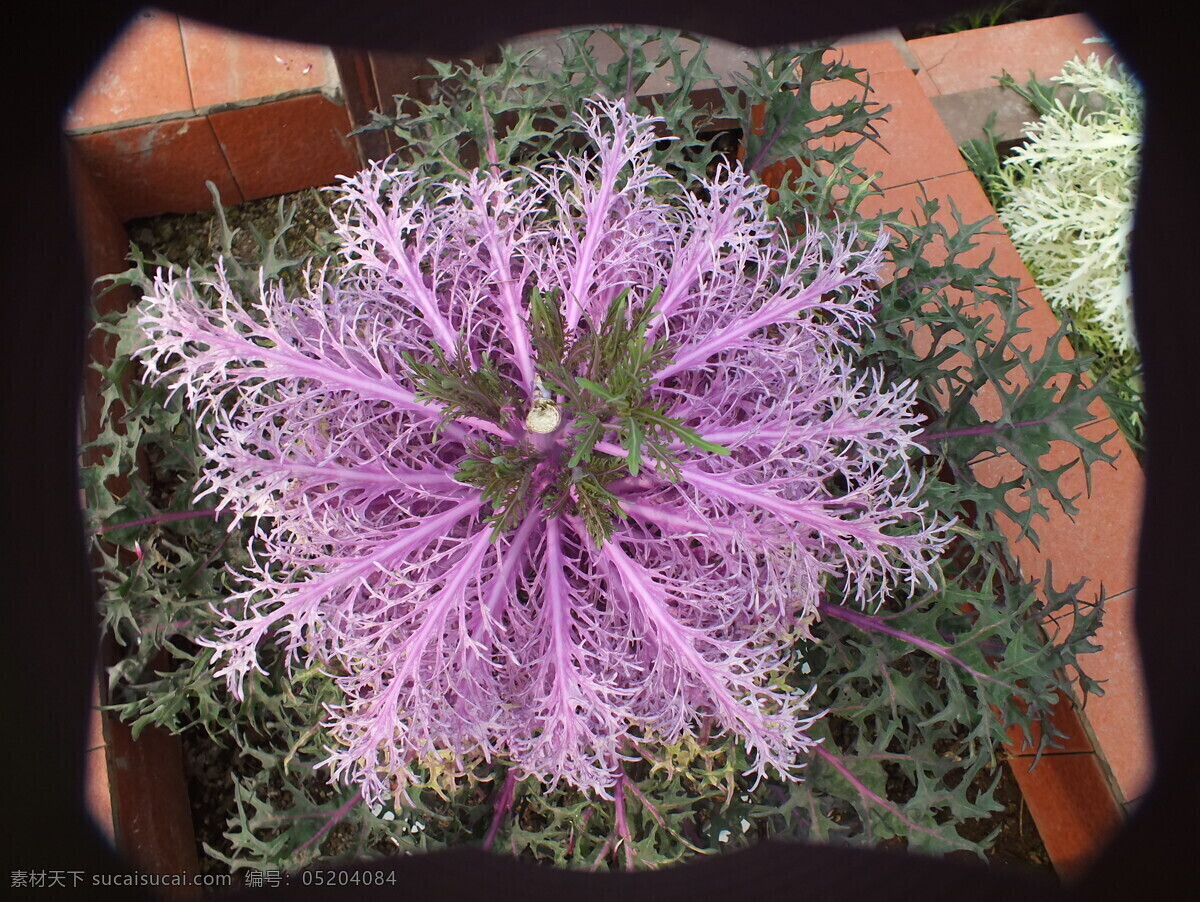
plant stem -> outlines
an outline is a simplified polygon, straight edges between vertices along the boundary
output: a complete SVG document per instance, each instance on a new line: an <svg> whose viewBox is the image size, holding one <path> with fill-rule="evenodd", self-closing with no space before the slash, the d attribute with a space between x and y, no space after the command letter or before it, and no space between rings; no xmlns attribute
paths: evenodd
<svg viewBox="0 0 1200 902"><path fill-rule="evenodd" d="M597 871L600 864L608 854L612 845L611 837L605 840L599 851L595 857L590 869L592 871Z"/></svg>
<svg viewBox="0 0 1200 902"><path fill-rule="evenodd" d="M628 826L624 789L628 781L627 777L623 773L617 784L615 795L615 825L618 838L618 843L624 847L626 870L632 871L634 867L634 855L631 837Z"/></svg>
<svg viewBox="0 0 1200 902"><path fill-rule="evenodd" d="M837 771L863 798L871 801L888 811L910 829L915 830L954 844L948 837L933 830L922 826L905 817L898 807L886 799L878 795L857 778L845 765L841 758L827 751L821 745L813 746L813 752ZM961 841L963 848L970 848L970 844Z"/></svg>
<svg viewBox="0 0 1200 902"><path fill-rule="evenodd" d="M209 566L221 552L230 539L230 533L226 533L219 544L213 550L200 564L193 568L192 572L182 581L181 587L187 587L195 577Z"/></svg>
<svg viewBox="0 0 1200 902"><path fill-rule="evenodd" d="M192 519L210 516L216 518L218 510L214 508L200 511L189 511L164 513L132 521L100 526L92 530L93 533L101 533L111 530L131 527Z"/></svg>
<svg viewBox="0 0 1200 902"><path fill-rule="evenodd" d="M633 793L645 809L651 816L659 826L665 829L669 829L664 819L661 814L657 809L638 788L636 784L631 781L627 781L624 785Z"/></svg>
<svg viewBox="0 0 1200 902"><path fill-rule="evenodd" d="M145 628L140 631L140 635L144 637L149 636L160 630L164 633L184 629L192 623L192 619L172 621L164 626L154 626Z"/></svg>
<svg viewBox="0 0 1200 902"><path fill-rule="evenodd" d="M946 646L887 625L880 618L864 614L842 606L823 601L817 606L821 616L828 616L856 626L865 631L881 633L900 639L930 654L959 666L977 679L993 683L1016 693L1017 687L976 670L950 651Z"/></svg>
<svg viewBox="0 0 1200 902"><path fill-rule="evenodd" d="M479 91L479 102L483 117L486 136L486 157L493 174L499 174L499 161L492 121L484 101L483 92Z"/></svg>
<svg viewBox="0 0 1200 902"><path fill-rule="evenodd" d="M504 817L511 809L515 793L516 779L515 772L510 769L506 774L505 779L495 803L493 818L483 842L483 849L488 852L492 849L502 821Z"/></svg>
<svg viewBox="0 0 1200 902"><path fill-rule="evenodd" d="M993 423L979 426L947 431L940 433L926 433L921 436L921 441L936 441L954 437L976 435L993 434L1001 431L1045 424L1052 421L1054 417L1046 417L1041 419L1019 422L1005 425Z"/></svg>
<svg viewBox="0 0 1200 902"><path fill-rule="evenodd" d="M316 843L345 818L349 811L362 800L361 789L358 789L346 802L330 815L326 824L312 837L297 849L298 854Z"/></svg>
<svg viewBox="0 0 1200 902"><path fill-rule="evenodd" d="M582 834L595 809L589 807L583 814L578 825L578 834L576 831L576 826L572 826L571 832L565 852L567 858L570 858L574 851L578 836Z"/></svg>
<svg viewBox="0 0 1200 902"><path fill-rule="evenodd" d="M782 120L771 135L761 146L754 158L746 168L753 173L759 173L764 166L763 162L768 152L779 139L783 133L792 115L793 109L789 107ZM764 132L765 124L766 108L764 104Z"/></svg>

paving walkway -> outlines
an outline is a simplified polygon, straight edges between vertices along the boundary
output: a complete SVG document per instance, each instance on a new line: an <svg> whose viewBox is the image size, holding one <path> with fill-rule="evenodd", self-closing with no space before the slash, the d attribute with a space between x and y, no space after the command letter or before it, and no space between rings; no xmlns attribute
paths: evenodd
<svg viewBox="0 0 1200 902"><path fill-rule="evenodd" d="M1087 863L1120 822L1120 804L1134 804L1148 786L1153 769L1145 697L1133 626L1137 541L1143 482L1140 466L1119 433L1104 446L1116 459L1115 465L1095 464L1089 487L1079 466L1063 479L1067 495L1078 494L1079 513L1073 521L1054 508L1048 523L1038 522L1039 548L1022 539L1013 546L1025 576L1040 580L1052 561L1055 589L1086 577L1083 600L1094 600L1102 590L1108 600L1104 626L1098 640L1104 649L1083 662L1091 676L1104 682L1105 696L1089 698L1081 720L1068 703L1058 713L1059 724L1072 737L1063 749L1044 755L1033 769L1032 749L1015 747L1013 768L1051 858L1062 873L1074 873ZM1093 36L1081 17L1063 17L1057 43L1041 38L1033 55L1026 40L987 42L968 35L951 35L908 42L923 68L915 74L891 43L856 45L845 49L850 62L867 67L880 100L893 106L879 137L885 151L868 143L858 163L868 170L879 169L882 192L865 210L898 210L911 219L923 199L938 199L943 221L951 225L950 202L967 223L995 215L984 193L959 154L950 130L963 124L943 121L937 104L960 113L968 104L944 102L943 90L990 91L985 79L1005 69L1016 75L1024 65L1040 78L1050 78L1074 53L1112 49L1083 41ZM998 274L1018 278L1020 296L1031 308L1022 318L1035 359L1059 325L999 222L990 225L977 253L994 256L992 265ZM1012 461L998 458L975 467L976 477L989 486L1013 476ZM1079 455L1062 442L1040 463L1047 468L1061 466ZM1098 404L1092 438L1114 431L1106 410ZM1019 26L1000 26L1016 32L1033 30Z"/></svg>

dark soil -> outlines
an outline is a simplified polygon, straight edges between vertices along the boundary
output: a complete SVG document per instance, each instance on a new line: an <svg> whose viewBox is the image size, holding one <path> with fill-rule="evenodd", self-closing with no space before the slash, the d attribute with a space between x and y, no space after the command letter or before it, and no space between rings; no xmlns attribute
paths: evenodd
<svg viewBox="0 0 1200 902"><path fill-rule="evenodd" d="M126 226L130 241L142 249L150 261L157 254L173 263L184 265L197 261L208 264L224 252L221 223L215 212L209 210L187 214L171 214L129 221ZM331 223L327 208L331 197L320 189L314 188L283 196L284 206L294 209L294 217L286 235L286 246L290 255L299 256L314 248L326 247L330 239ZM224 209L229 229L235 233L231 246L235 256L244 263L256 263L260 258L257 252L256 232L270 240L280 228L279 197L269 197Z"/></svg>
<svg viewBox="0 0 1200 902"><path fill-rule="evenodd" d="M1001 865L1031 867L1053 872L1053 866L1032 818L1024 802L1019 786L1008 762L1004 761L1000 766L1002 776L994 794L996 801L1005 807L989 819L965 823L959 827L959 832L967 839L978 841L999 827L1000 832L987 854L990 860ZM989 780L992 774L985 774Z"/></svg>
<svg viewBox="0 0 1200 902"><path fill-rule="evenodd" d="M194 834L196 839L200 871L204 873L229 873L229 868L222 862L210 856L205 846L227 853L229 849L223 834L228 827L227 820L235 809L234 776L239 775L245 761L232 746L217 745L202 729L192 729L181 735Z"/></svg>
<svg viewBox="0 0 1200 902"><path fill-rule="evenodd" d="M1086 4L1080 0L995 0L995 2L975 6L964 4L964 11L944 21L929 23L917 23L907 26L901 26L900 31L906 40L932 36L1043 18L1086 12Z"/></svg>
<svg viewBox="0 0 1200 902"><path fill-rule="evenodd" d="M230 868L206 850L206 846L223 854L232 855L235 850L225 837L230 819L236 811L235 780L253 775L261 767L256 760L240 753L236 744L229 739L226 744L217 743L200 728L181 733L185 768L194 831L201 873L229 874ZM347 825L338 825L320 844L322 854L332 860L344 854L349 845L342 831ZM265 798L276 811L287 811L293 804L291 792L272 781ZM333 789L323 783L318 785L306 784L305 789L314 802L334 795ZM259 838L268 840L271 836L264 830Z"/></svg>

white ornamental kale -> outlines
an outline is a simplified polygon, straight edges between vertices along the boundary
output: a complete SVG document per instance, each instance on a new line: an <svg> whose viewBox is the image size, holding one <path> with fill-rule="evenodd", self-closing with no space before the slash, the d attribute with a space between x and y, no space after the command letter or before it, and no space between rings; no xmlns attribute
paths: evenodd
<svg viewBox="0 0 1200 902"><path fill-rule="evenodd" d="M1071 60L1053 81L1076 92L1069 104L1058 98L1041 119L1029 126L1029 140L1005 160L993 184L1000 195L999 216L1052 308L1074 314L1080 330L1098 348L1110 348L1118 354L1136 350L1128 246L1132 228L1142 135L1142 96L1136 81L1119 66L1091 55L1087 61Z"/></svg>
<svg viewBox="0 0 1200 902"><path fill-rule="evenodd" d="M846 351L869 324L882 241L867 253L852 250L853 234L809 234L795 243L765 215L764 189L735 168L690 194L651 161L655 122L598 99L583 124L596 152L556 160L533 172L483 171L442 184L377 164L346 181L336 217L343 255L296 298L268 285L250 310L239 302L223 275L202 286L160 275L142 316L148 377L166 381L208 418L205 487L234 512L262 516L248 588L221 608L229 623L211 643L236 694L267 634L277 634L294 662L322 667L335 678L345 702L328 710L332 778L358 784L370 802L404 789L422 762L498 758L549 785L562 781L607 797L630 755L717 729L741 741L755 772L795 777L809 740L808 696L787 685L795 639L812 620L825 580L840 577L863 605L897 584L924 585L945 529L926 521L906 456L916 447L911 390L856 371Z"/></svg>

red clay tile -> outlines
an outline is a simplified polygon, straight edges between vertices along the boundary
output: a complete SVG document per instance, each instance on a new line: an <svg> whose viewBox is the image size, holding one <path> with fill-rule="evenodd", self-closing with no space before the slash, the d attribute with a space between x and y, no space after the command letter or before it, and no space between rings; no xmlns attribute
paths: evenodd
<svg viewBox="0 0 1200 902"><path fill-rule="evenodd" d="M1060 732L1065 735L1058 738L1059 747L1044 749L1043 755L1093 752L1092 743L1079 717L1073 700L1059 693L1059 699L1050 716L1050 723ZM1027 742L1020 728L1014 725L1007 731L1009 754L1014 757L1036 756L1042 733L1041 727L1035 723L1032 729L1032 742ZM1023 766L1019 763L1014 762L1013 767Z"/></svg>
<svg viewBox="0 0 1200 902"><path fill-rule="evenodd" d="M1082 600L1095 599L1102 585L1109 596L1131 589L1135 582L1136 548L1142 497L1142 472L1123 438L1116 436L1105 445L1107 451L1118 455L1115 467L1100 462L1092 468L1091 493L1081 467L1064 476L1063 485L1069 496L1077 493L1080 512L1074 521L1052 510L1052 520L1035 522L1041 550L1024 541L1013 545L1023 572L1030 578L1043 579L1048 559L1053 562L1053 579L1058 589L1082 577L1088 577ZM1148 717L1132 619L1132 594L1113 599L1098 641L1105 647L1081 661L1091 677L1107 680L1104 697L1090 697L1083 713L1126 801L1144 793L1152 772ZM941 200L940 218L949 224L948 199L952 198L968 223L992 212L977 182L967 173L888 190L880 197L870 199L864 211L903 209L910 215L920 198L927 196ZM1032 330L1020 339L1038 357L1038 349L1058 327L1058 320L1043 299L999 223L991 224L979 250L973 252L981 257L994 252L993 267L1000 274L1017 276L1023 286L1019 296L1031 306L1020 322ZM1020 463L1005 456L975 464L975 477L989 486L1018 475ZM1114 429L1101 403L1093 409L1099 421L1083 429L1084 435L1098 440ZM1070 446L1059 442L1042 462L1046 466L1056 466L1078 455ZM976 403L985 418L998 412L996 399L981 393ZM1010 537L1016 529L1007 524Z"/></svg>
<svg viewBox="0 0 1200 902"><path fill-rule="evenodd" d="M204 117L174 120L72 137L84 167L94 177L98 190L108 199L120 221L169 212L191 212L212 207L212 199L205 185L206 179L215 182L225 203L240 203L244 199L232 178L213 131Z"/></svg>
<svg viewBox="0 0 1200 902"><path fill-rule="evenodd" d="M264 104L251 108L212 113L208 117L245 199L265 197L331 183L339 174L351 174L359 168L354 145L346 136L351 128L347 111L321 95L309 95Z"/></svg>
<svg viewBox="0 0 1200 902"><path fill-rule="evenodd" d="M940 95L941 93L935 82L930 77L925 69L922 68L917 71L916 75L918 83L927 96L932 97Z"/></svg>
<svg viewBox="0 0 1200 902"><path fill-rule="evenodd" d="M87 752L103 749L105 742L102 721L103 715L100 709L100 690L99 679L97 679L96 684L93 688L88 723L88 730L85 749Z"/></svg>
<svg viewBox="0 0 1200 902"><path fill-rule="evenodd" d="M99 678L93 690L89 722L87 744L85 756L85 803L88 813L107 838L110 844L114 844L114 832L111 794L108 776L107 750L103 730L102 720L105 715L99 710L100 696Z"/></svg>
<svg viewBox="0 0 1200 902"><path fill-rule="evenodd" d="M843 81L815 85L813 91L813 103L818 108L845 102L854 97L865 98L872 109L890 104L891 109L882 120L877 120L878 142L864 141L856 153L854 162L870 173L882 173L874 185L883 188L915 182L920 179L966 170L966 166L933 107L895 46L886 40L835 47L826 58L835 60L841 54L850 65L866 69L871 90ZM782 178L789 165L784 161L761 173L765 182ZM847 143L836 139L825 143L835 147Z"/></svg>
<svg viewBox="0 0 1200 902"><path fill-rule="evenodd" d="M111 793L108 775L107 749L103 746L88 751L85 756L85 777L84 800L88 814L110 845L115 847L115 836L113 819Z"/></svg>
<svg viewBox="0 0 1200 902"><path fill-rule="evenodd" d="M1086 869L1121 824L1121 812L1111 793L1095 754L1044 755L1034 768L1030 769L1033 758L1011 758L1010 764L1026 803L1037 824L1039 834L1059 874L1065 878L1076 877Z"/></svg>
<svg viewBox="0 0 1200 902"><path fill-rule="evenodd" d="M116 834L122 852L140 871L175 875L198 873L197 850L182 763L182 748L179 738L156 726L146 727L135 741L129 726L114 718L108 720L110 773ZM190 898L198 897L198 891L184 893L180 894Z"/></svg>
<svg viewBox="0 0 1200 902"><path fill-rule="evenodd" d="M1028 81L1032 74L1039 79L1047 79L1060 73L1064 63L1076 55L1084 58L1093 53L1102 59L1113 56L1113 49L1109 43L1083 43L1090 38L1102 37L1098 27L1086 15L1074 14L912 40L908 45L920 62L922 71L940 94L948 94L995 86L994 78L1006 71L1021 83Z"/></svg>
<svg viewBox="0 0 1200 902"><path fill-rule="evenodd" d="M1074 520L1056 518L1038 527L1040 556L1056 561L1054 578L1059 587L1082 577L1088 577L1088 594L1098 593L1101 582L1109 595L1130 590L1136 583L1137 540L1139 536L1144 479L1139 465L1123 436L1117 433L1104 444L1104 450L1117 456L1112 464L1098 462L1092 465L1089 479L1082 466L1076 466L1062 476L1061 487L1068 496L1079 496L1075 502L1080 511ZM1116 425L1107 420L1081 431L1086 438L1100 439L1116 431ZM1077 456L1069 445L1061 445L1044 464L1058 465ZM1092 412L1107 413L1099 402Z"/></svg>
<svg viewBox="0 0 1200 902"><path fill-rule="evenodd" d="M867 199L860 209L868 216L880 211L900 211L903 220L914 223L923 221L922 203L935 199L939 205L934 218L953 234L957 229L954 217L954 209L966 225L981 221L992 215L992 210L977 182L968 172L952 175L894 188ZM964 263L979 264L991 257L991 265L997 275L1018 278L1018 286L1033 291L1031 278L1001 226L993 220L976 235L976 246L959 258ZM1020 324L1029 330L1015 340L1018 348L1032 350L1034 358L1040 357L1047 337L1057 329L1058 322L1043 302L1023 311ZM979 393L973 402L983 420L993 419L1000 414L999 394L989 386ZM989 484L1018 474L1006 458L997 458L988 465L993 468ZM965 291L949 290L958 303L977 304L975 298ZM926 255L934 264L944 258L945 248L936 243ZM921 352L929 352L929 339L915 334L913 343ZM993 331L1001 329L1002 318L998 309L992 309ZM947 362L948 367L969 365L967 357L961 356ZM987 315L988 311L977 309L981 315Z"/></svg>
<svg viewBox="0 0 1200 902"><path fill-rule="evenodd" d="M994 214L977 182L969 173L960 173L890 189L867 199L860 208L866 216L882 211L899 211L903 220L915 223L924 222L923 203L936 199L939 206L933 218L953 234L958 229L953 216L955 209L965 224L980 222ZM1032 285L1032 280L1001 226L993 221L975 236L975 248L959 257L963 263L978 264L990 258L993 270L999 275L1017 278L1020 284ZM1016 344L1021 348L1031 348L1035 358L1040 356L1046 340L1059 324L1043 303L1023 312L1020 323L1030 331L1018 337ZM983 419L994 419L1000 412L999 394L989 386L979 393L973 402ZM1000 468L989 485L1003 477L1011 478L1016 472L1008 472L1007 460L999 457L990 466ZM950 289L949 293L955 302L965 304L989 303L977 301L971 293ZM929 249L926 257L935 264L945 257L945 249L939 242ZM930 338L916 334L912 340L919 351L928 354ZM967 366L970 360L961 355L946 362L946 367ZM997 308L991 311L994 331L1001 328L1002 318ZM891 273L884 272L882 277L890 279ZM980 315L988 315L988 311L979 310Z"/></svg>
<svg viewBox="0 0 1200 902"><path fill-rule="evenodd" d="M1117 456L1113 464L1099 463L1092 466L1090 482L1079 464L1063 475L1060 483L1067 496L1076 496L1077 515L1070 519L1050 501L1051 517L1034 523L1039 539L1036 549L1029 540L1013 541L1012 549L1025 576L1041 580L1050 561L1055 588L1061 590L1081 579L1087 578L1080 597L1085 603L1097 599L1102 589L1109 601L1098 642L1103 648L1081 660L1088 675L1103 682L1105 696L1088 698L1083 713L1126 802L1142 796L1154 772L1147 702L1133 618L1137 547L1143 492L1143 473L1122 435L1115 434L1105 442L1104 450ZM974 465L975 477L990 486L1015 475L1020 468L1013 459L1000 457ZM1098 441L1116 430L1102 403L1096 402L1092 410L1098 420L1080 430L1085 437ZM1041 462L1047 469L1078 459L1078 453L1067 443L1055 443ZM1016 526L1004 522L1001 527L1015 540ZM1061 629L1070 629L1070 616L1061 620ZM1022 508L1025 501L1013 497L1014 506Z"/></svg>
<svg viewBox="0 0 1200 902"><path fill-rule="evenodd" d="M370 72L382 110L390 115L396 111L396 97L401 96L428 100L431 83L422 77L433 75L436 71L424 54L408 53L386 53L379 51L372 51L368 53Z"/></svg>
<svg viewBox="0 0 1200 902"><path fill-rule="evenodd" d="M1080 661L1089 676L1101 682L1105 695L1088 697L1083 713L1125 802L1136 799L1145 793L1154 772L1148 706L1133 617L1136 553L1142 490L1142 473L1122 437L1116 436L1106 444L1106 450L1119 452L1115 467L1100 462L1092 467L1090 494L1080 465L1063 475L1061 485L1068 496L1077 494L1078 513L1071 520L1050 502L1051 519L1034 521L1040 544L1036 549L1028 540L1014 541L1011 548L1027 578L1043 579L1049 561L1055 587L1061 590L1081 578L1087 579L1079 598L1084 604L1097 600L1102 589L1108 599L1103 625L1096 639L1101 648ZM1000 457L974 465L973 471L981 483L991 485L1015 475L1020 468L1013 459ZM1072 446L1057 442L1042 460L1043 467L1058 466L1078 457ZM1102 438L1111 424L1099 423L1083 431ZM1069 631L1072 617L1063 614L1058 628ZM1011 523L1001 523L1002 529L1013 539L1017 530ZM1025 502L1014 496L1011 500L1019 510Z"/></svg>
<svg viewBox="0 0 1200 902"><path fill-rule="evenodd" d="M1154 756L1150 728L1149 709L1134 621L1135 597L1131 591L1110 600L1107 605L1103 628L1099 637L1103 650L1089 656L1082 662L1089 676L1104 681L1105 696L1088 698L1083 712L1124 801L1131 802L1143 796L1148 789L1154 773Z"/></svg>
<svg viewBox="0 0 1200 902"><path fill-rule="evenodd" d="M878 124L879 144L865 141L856 154L855 162L869 172L878 171L882 174L875 184L884 189L966 170L966 165L928 98L913 74L906 70L870 72L871 100L892 108ZM853 90L853 86L838 85L819 86L814 92L814 102L819 104L843 101Z"/></svg>
<svg viewBox="0 0 1200 902"><path fill-rule="evenodd" d="M146 8L136 15L92 73L88 81L67 111L63 124L66 129L85 129L156 116L191 111L193 107L177 17L173 14Z"/></svg>
<svg viewBox="0 0 1200 902"><path fill-rule="evenodd" d="M370 123L372 111L395 107L390 98L388 104L381 104L377 78L373 77L372 66L372 54L366 51L339 48L332 50L338 75L341 95L351 121L356 127ZM398 147L390 138L391 130L363 132L352 139L356 146L361 164L365 165L367 161L384 159Z"/></svg>
<svg viewBox="0 0 1200 902"><path fill-rule="evenodd" d="M827 61L841 59L850 66L867 69L872 76L886 72L901 71L911 73L912 69L892 42L885 40L874 40L870 41L835 46L825 57Z"/></svg>
<svg viewBox="0 0 1200 902"><path fill-rule="evenodd" d="M180 24L188 72L197 109L296 92L318 90L335 74L327 48L249 35L182 18Z"/></svg>
<svg viewBox="0 0 1200 902"><path fill-rule="evenodd" d="M89 282L105 274L117 272L127 266L128 237L109 199L100 190L93 175L87 169L80 155L77 139L68 143L68 166L75 208L75 216ZM98 305L107 304L107 296Z"/></svg>
<svg viewBox="0 0 1200 902"><path fill-rule="evenodd" d="M1028 540L1014 541L1011 547L1025 576L1034 579L1044 578L1048 561L1052 566L1052 577L1057 590L1086 577L1080 598L1085 604L1098 598L1102 589L1109 600L1097 643L1103 647L1080 661L1089 676L1103 682L1104 696L1088 698L1083 713L1126 802L1144 794L1154 770L1147 702L1133 619L1133 593L1142 491L1142 473L1122 437L1118 435L1105 444L1106 451L1119 453L1114 466L1099 462L1092 467L1090 493L1080 464L1062 476L1061 485L1068 496L1077 495L1078 512L1072 520L1050 503L1051 519L1034 521L1039 540L1037 549ZM1012 459L996 458L973 466L975 477L988 486L1013 476L1018 468ZM1057 442L1041 462L1044 467L1057 466L1078 458L1073 446ZM1082 431L1097 439L1111 431L1111 424L1100 422ZM1058 628L1070 629L1071 615L1063 615ZM1000 527L1013 538L1017 529L1008 522ZM1019 510L1025 502L1013 497L1014 504Z"/></svg>
<svg viewBox="0 0 1200 902"><path fill-rule="evenodd" d="M893 188L864 201L861 209L866 216L885 210L903 210L907 221L913 221L913 215L923 201L937 199L940 208L935 219L950 229L955 228L951 203L966 224L992 218L977 237L978 246L960 259L965 263L972 266L993 255L992 268L1000 275L1018 278L1018 291L1034 288L1034 282L1003 227L995 217L995 213L978 182L970 172L964 171L941 177L923 180L919 183ZM934 250L929 259L936 263L944 259L941 251ZM1052 321L1051 332L1057 328L1057 320Z"/></svg>

